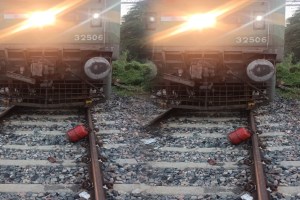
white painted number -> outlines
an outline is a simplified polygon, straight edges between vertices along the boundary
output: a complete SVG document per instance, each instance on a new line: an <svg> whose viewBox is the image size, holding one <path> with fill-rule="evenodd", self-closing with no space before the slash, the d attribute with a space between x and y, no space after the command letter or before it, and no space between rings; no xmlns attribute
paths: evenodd
<svg viewBox="0 0 300 200"><path fill-rule="evenodd" d="M267 43L267 37L239 37L241 36L235 38L235 43L240 44L246 44L261 43Z"/></svg>
<svg viewBox="0 0 300 200"><path fill-rule="evenodd" d="M74 40L77 41L99 41L103 40L103 35L89 34L78 34L74 35Z"/></svg>

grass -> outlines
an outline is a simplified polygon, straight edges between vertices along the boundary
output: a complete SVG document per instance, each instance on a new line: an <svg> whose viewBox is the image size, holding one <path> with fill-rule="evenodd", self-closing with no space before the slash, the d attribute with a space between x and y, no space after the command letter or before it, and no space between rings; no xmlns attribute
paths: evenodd
<svg viewBox="0 0 300 200"><path fill-rule="evenodd" d="M145 93L144 89L140 87L136 86L129 86L128 89L122 88L115 86L113 86L112 89L114 92L120 96L133 96L143 94Z"/></svg>
<svg viewBox="0 0 300 200"><path fill-rule="evenodd" d="M285 90L279 89L277 90L277 94L278 94L283 97L287 99L295 99L300 100L300 88L291 88L291 90Z"/></svg>
<svg viewBox="0 0 300 200"><path fill-rule="evenodd" d="M278 92L280 95L286 98L293 99L300 99L300 63L292 63L293 57L292 53L283 60L283 62L277 65L277 82L281 85L285 86L285 90L280 89Z"/></svg>
<svg viewBox="0 0 300 200"><path fill-rule="evenodd" d="M118 60L113 62L113 81L123 87L120 87L114 90L117 92L122 94L129 95L136 93L142 93L146 91L150 88L150 81L154 78L156 74L156 70L155 65L149 62L145 63L142 63L138 61L134 60L128 60L128 52L124 52L120 57Z"/></svg>

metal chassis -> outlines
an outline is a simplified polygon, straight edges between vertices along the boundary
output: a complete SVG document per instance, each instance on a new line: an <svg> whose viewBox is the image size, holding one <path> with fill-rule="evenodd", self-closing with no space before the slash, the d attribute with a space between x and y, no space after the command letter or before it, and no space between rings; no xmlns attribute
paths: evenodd
<svg viewBox="0 0 300 200"><path fill-rule="evenodd" d="M159 100L161 100L175 108L196 109L201 110L238 109L253 108L256 103L258 104L269 101L269 97L263 92L271 93L274 88L272 88L271 83L257 83L251 82L245 74L245 68L248 63L256 59L265 59L270 61L275 64L276 56L275 54L264 53L261 51L154 51L152 54L152 60L158 68L158 77L155 81L154 86L154 90L157 91L165 89L168 90L167 94L163 96L157 96ZM217 79L203 78L202 82L193 81L189 76L179 76L173 74L177 71L171 69L173 68L182 68L189 72L189 67L194 59L209 59L215 62L216 66L230 73L220 74L222 76L230 76L231 81L227 82ZM192 97L186 92L183 90L190 90L197 95ZM209 88L209 83L213 83L213 87ZM240 74L244 73L244 75L235 75L235 73ZM259 95L253 95L253 93L257 93Z"/></svg>

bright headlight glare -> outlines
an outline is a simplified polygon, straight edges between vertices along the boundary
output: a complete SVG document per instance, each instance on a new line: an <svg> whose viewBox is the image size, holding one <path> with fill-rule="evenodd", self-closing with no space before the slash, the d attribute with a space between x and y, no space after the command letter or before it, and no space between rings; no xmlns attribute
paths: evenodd
<svg viewBox="0 0 300 200"><path fill-rule="evenodd" d="M214 15L210 14L196 14L198 15L193 15L187 18L187 20L186 24L185 24L188 29L200 29L200 30L205 28L214 27L214 26L216 23L216 17Z"/></svg>
<svg viewBox="0 0 300 200"><path fill-rule="evenodd" d="M29 15L29 17L26 23L30 26L41 27L49 25L51 25L55 24L56 18L55 14L51 12L47 11L43 11L45 12L35 12Z"/></svg>
<svg viewBox="0 0 300 200"><path fill-rule="evenodd" d="M150 16L149 19L150 22L155 22L155 17L154 16Z"/></svg>
<svg viewBox="0 0 300 200"><path fill-rule="evenodd" d="M102 22L101 15L99 12L94 12L92 15L91 22L91 26L94 27L98 27L102 26Z"/></svg>
<svg viewBox="0 0 300 200"><path fill-rule="evenodd" d="M256 30L261 30L265 29L265 19L263 14L261 13L257 13L254 18L253 28Z"/></svg>
<svg viewBox="0 0 300 200"><path fill-rule="evenodd" d="M94 13L93 16L94 19L99 19L100 18L100 14L98 13Z"/></svg>
<svg viewBox="0 0 300 200"><path fill-rule="evenodd" d="M256 21L262 21L263 20L263 16L259 15L257 16L256 17Z"/></svg>

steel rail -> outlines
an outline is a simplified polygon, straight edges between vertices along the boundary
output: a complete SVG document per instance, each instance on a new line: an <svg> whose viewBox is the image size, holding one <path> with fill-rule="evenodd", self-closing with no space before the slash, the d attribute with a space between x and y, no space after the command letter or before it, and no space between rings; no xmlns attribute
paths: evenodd
<svg viewBox="0 0 300 200"><path fill-rule="evenodd" d="M91 164L92 182L94 189L94 200L105 200L105 192L103 186L103 178L101 168L98 159L98 153L96 143L96 138L92 121L91 112L89 108L87 108L87 114L89 129L89 144L90 148Z"/></svg>
<svg viewBox="0 0 300 200"><path fill-rule="evenodd" d="M175 110L175 108L170 108L164 112L153 119L145 125L145 127L149 126L153 126L157 124L162 120L166 118L171 115L171 112L172 114Z"/></svg>
<svg viewBox="0 0 300 200"><path fill-rule="evenodd" d="M267 188L265 173L264 173L260 150L259 145L257 131L254 119L254 116L252 112L250 110L249 117L250 127L253 133L251 138L252 142L252 149L254 165L255 177L256 184L257 198L259 200L270 200L270 198Z"/></svg>
<svg viewBox="0 0 300 200"><path fill-rule="evenodd" d="M4 111L0 113L0 118L3 118L5 116L15 108L17 106L12 106L8 108Z"/></svg>

